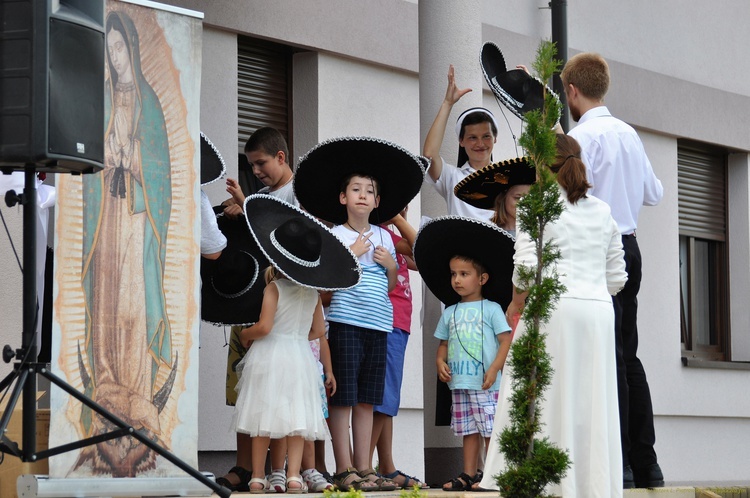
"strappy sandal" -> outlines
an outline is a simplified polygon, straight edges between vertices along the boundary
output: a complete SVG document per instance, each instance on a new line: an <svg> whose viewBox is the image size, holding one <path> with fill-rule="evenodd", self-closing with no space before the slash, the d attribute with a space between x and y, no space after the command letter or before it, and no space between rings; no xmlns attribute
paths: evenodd
<svg viewBox="0 0 750 498"><path fill-rule="evenodd" d="M382 477L387 478L391 480L399 486L404 489L411 489L416 486L423 490L430 489L430 486L413 476L408 475L399 470L397 470L392 473L388 474L382 474ZM399 478L403 478L403 482L399 482Z"/></svg>
<svg viewBox="0 0 750 498"><path fill-rule="evenodd" d="M287 479L285 469L275 469L267 476L270 486L269 492L282 493L286 493L286 483Z"/></svg>
<svg viewBox="0 0 750 498"><path fill-rule="evenodd" d="M232 467L227 474L234 474L239 478L239 482L235 484L230 481L224 476L216 478L216 483L230 490L230 491L245 492L249 491L249 482L251 479L251 472L240 466Z"/></svg>
<svg viewBox="0 0 750 498"><path fill-rule="evenodd" d="M378 490L378 485L367 479L362 479L355 468L347 468L346 470L338 474L333 475L334 486L340 491L346 492L352 490L362 491L365 492Z"/></svg>
<svg viewBox="0 0 750 498"><path fill-rule="evenodd" d="M251 494L264 494L269 492L270 488L270 484L267 479L263 478L251 478L248 484L248 489ZM254 484L260 484L263 486L260 488L253 488L252 485Z"/></svg>
<svg viewBox="0 0 750 498"><path fill-rule="evenodd" d="M286 494L304 494L308 492L308 487L300 476L291 476L286 478ZM291 487L289 483L298 483L300 487Z"/></svg>
<svg viewBox="0 0 750 498"><path fill-rule="evenodd" d="M474 478L465 473L461 472L457 477L453 479L448 483L444 484L442 488L444 492L445 491L471 491L471 486L474 482Z"/></svg>
<svg viewBox="0 0 750 498"><path fill-rule="evenodd" d="M379 491L393 491L400 488L393 480L388 478L378 475L374 469L370 468L359 472L359 476L363 479L367 480L376 484Z"/></svg>

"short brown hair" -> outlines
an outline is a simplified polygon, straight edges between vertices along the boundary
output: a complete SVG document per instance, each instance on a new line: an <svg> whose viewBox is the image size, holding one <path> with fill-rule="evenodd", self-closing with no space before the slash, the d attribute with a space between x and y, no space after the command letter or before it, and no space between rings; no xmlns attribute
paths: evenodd
<svg viewBox="0 0 750 498"><path fill-rule="evenodd" d="M457 254L450 258L450 260L457 259L464 262L471 264L475 270L476 270L480 276L485 273L489 275L489 274L486 268L481 262L476 259L472 257L460 254Z"/></svg>
<svg viewBox="0 0 750 498"><path fill-rule="evenodd" d="M577 88L585 97L599 101L603 100L608 90L610 82L610 76L608 64L602 56L596 53L586 52L577 54L569 59L565 65L561 73L561 78L565 86L571 84Z"/></svg>
<svg viewBox="0 0 750 498"><path fill-rule="evenodd" d="M277 129L270 127L261 127L254 132L247 140L244 149L244 153L260 151L270 156L274 156L280 151L284 152L285 160L290 166L288 146L286 141L281 133Z"/></svg>
<svg viewBox="0 0 750 498"><path fill-rule="evenodd" d="M591 187L587 180L585 166L581 159L581 148L578 142L572 137L562 134L557 134L557 149L555 161L550 167L553 172L557 174L557 180L559 184L567 193L568 200L571 204L575 204L579 199L587 197L587 192Z"/></svg>

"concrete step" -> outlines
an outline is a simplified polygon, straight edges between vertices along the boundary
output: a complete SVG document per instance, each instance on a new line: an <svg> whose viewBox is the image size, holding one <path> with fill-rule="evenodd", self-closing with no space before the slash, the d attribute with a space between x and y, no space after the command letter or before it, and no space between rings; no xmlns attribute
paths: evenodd
<svg viewBox="0 0 750 498"><path fill-rule="evenodd" d="M727 487L719 487L672 486L663 488L643 489L626 489L623 494L623 498L750 498L750 487L745 486ZM448 492L437 489L430 489L420 492L421 498L497 498L499 494L488 492ZM389 492L368 492L363 494L363 498L392 498L401 497L402 491L391 491ZM347 498L346 493L334 494L330 498ZM272 493L264 495L255 494L251 495L259 498L263 496L272 497L276 495ZM231 497L249 495L251 493L242 493L234 492ZM308 493L307 496L323 496L323 493ZM410 494L409 498L417 498L416 494Z"/></svg>

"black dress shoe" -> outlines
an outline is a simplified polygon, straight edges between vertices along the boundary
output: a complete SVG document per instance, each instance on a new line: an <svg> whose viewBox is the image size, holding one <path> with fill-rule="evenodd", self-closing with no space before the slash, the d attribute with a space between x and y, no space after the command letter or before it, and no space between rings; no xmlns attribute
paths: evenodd
<svg viewBox="0 0 750 498"><path fill-rule="evenodd" d="M645 467L632 469L636 488L651 488L664 487L665 483L662 471L658 463L654 463Z"/></svg>
<svg viewBox="0 0 750 498"><path fill-rule="evenodd" d="M633 471L630 465L626 465L623 470L623 489L631 489L635 488L635 483L634 478Z"/></svg>

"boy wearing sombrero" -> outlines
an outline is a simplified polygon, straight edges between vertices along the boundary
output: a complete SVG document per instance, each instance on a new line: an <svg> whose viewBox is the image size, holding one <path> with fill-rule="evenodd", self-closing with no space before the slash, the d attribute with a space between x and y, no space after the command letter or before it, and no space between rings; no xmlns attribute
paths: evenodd
<svg viewBox="0 0 750 498"><path fill-rule="evenodd" d="M389 220L399 213L418 192L424 177L424 170L420 159L394 144L367 137L348 137L327 141L315 147L300 160L294 182L294 189L301 206L312 214L335 225L332 229L357 256L363 271L361 283L350 289L337 291L332 294L327 318L329 322L329 345L338 388L329 401L330 424L336 467L335 484L342 490L392 490L397 487L391 480L380 477L370 466L370 443L373 419L373 406L382 404L385 381L387 334L392 332L393 314L388 292L396 285L398 269L393 241L388 233L378 225ZM353 445L353 462L350 453L349 417L352 421Z"/></svg>
<svg viewBox="0 0 750 498"><path fill-rule="evenodd" d="M497 301L507 302L507 295L512 292L509 274L513 268L498 263L498 255L512 251L513 239L498 227L481 221L453 216L447 216L432 220L424 226L418 235L414 250L415 261L426 285L446 306L433 335L441 341L435 358L439 380L448 384L452 396L451 425L455 435L463 438L463 472L443 485L444 491L471 491L471 485L481 477L478 467L483 437L486 448L491 437L499 391L500 377L510 346L510 329L505 318L504 311Z"/></svg>

